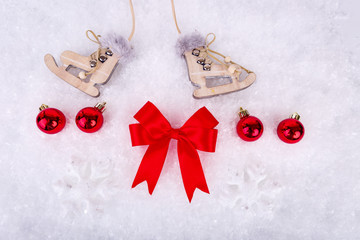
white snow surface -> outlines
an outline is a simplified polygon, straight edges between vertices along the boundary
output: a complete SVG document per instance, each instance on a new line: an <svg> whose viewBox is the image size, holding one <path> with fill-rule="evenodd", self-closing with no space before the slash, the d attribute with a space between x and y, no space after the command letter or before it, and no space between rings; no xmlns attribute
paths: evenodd
<svg viewBox="0 0 360 240"><path fill-rule="evenodd" d="M85 30L91 29L98 34L116 33L127 37L131 30L131 17L127 0L90 1L86 0L40 1L2 1L0 20L2 62L0 66L2 87L0 97L2 105L0 125L0 239L274 239L360 239L360 161L359 121L360 117L359 92L359 40L357 11L358 3L354 0L294 0L251 1L239 0L188 0L176 1L178 21L183 34L199 31L203 36L212 31L218 36L212 48L232 57L235 61L254 71L258 77L255 83L246 90L213 98L198 100L192 97L193 87L188 78L185 61L176 54L175 45L178 37L172 17L170 1L164 0L154 1L134 0L136 19L136 32L131 42L135 55L132 60L118 67L107 84L100 87L101 95L98 99L90 97L64 82L49 71L43 62L45 53L51 53L60 65L60 54L67 49L87 56L96 49L96 45L85 38ZM164 167L153 195L149 195L145 182L131 190L131 185L143 155L147 147L131 147L128 124L137 122L132 117L148 100L152 101L175 127L180 127L199 107L206 106L220 122L216 153L199 152L211 195L196 190L191 205L187 199L181 177L176 151L176 141L172 141ZM74 117L81 108L94 105L100 101L107 101L104 126L99 132L92 134L83 133L75 126ZM42 103L62 110L67 118L67 126L57 135L47 135L36 129L35 118ZM237 112L240 106L247 108L251 114L261 119L265 128L263 136L256 142L244 142L236 134ZM295 111L300 113L306 132L302 141L294 145L282 143L276 135L277 124Z"/></svg>

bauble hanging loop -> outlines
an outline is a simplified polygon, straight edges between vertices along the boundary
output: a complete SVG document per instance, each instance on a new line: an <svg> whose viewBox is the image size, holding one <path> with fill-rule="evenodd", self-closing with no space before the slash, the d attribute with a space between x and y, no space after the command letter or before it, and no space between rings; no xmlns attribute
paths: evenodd
<svg viewBox="0 0 360 240"><path fill-rule="evenodd" d="M289 144L293 144L298 142L303 138L305 131L305 129L301 122L299 121L300 117L299 113L295 113L290 116L290 118L286 119L279 123L277 130L278 137L284 142Z"/></svg>
<svg viewBox="0 0 360 240"><path fill-rule="evenodd" d="M103 116L102 114L105 110L106 101L102 103L98 103L93 107L87 107L80 110L76 116L75 120L78 127L81 131L88 133L92 133L97 131L102 127L103 123Z"/></svg>
<svg viewBox="0 0 360 240"><path fill-rule="evenodd" d="M47 105L43 104L39 107L40 112L37 116L36 119L36 123L39 129L43 132L49 134L55 134L59 132L64 128L66 123L66 119L63 113L59 110L54 108L49 108Z"/></svg>
<svg viewBox="0 0 360 240"><path fill-rule="evenodd" d="M237 125L237 132L240 138L246 141L250 142L255 141L260 138L263 132L263 125L261 121L257 118L253 116L250 116L249 112L248 111L243 109L244 108L240 108L240 110L239 114L240 120Z"/></svg>

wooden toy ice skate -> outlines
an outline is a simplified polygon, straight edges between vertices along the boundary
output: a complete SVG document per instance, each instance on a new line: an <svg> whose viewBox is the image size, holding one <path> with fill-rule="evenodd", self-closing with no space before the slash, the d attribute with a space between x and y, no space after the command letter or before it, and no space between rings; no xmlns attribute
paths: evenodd
<svg viewBox="0 0 360 240"><path fill-rule="evenodd" d="M190 80L197 88L192 95L196 98L204 98L233 92L245 89L246 88L253 84L256 79L256 74L232 61L230 57L224 55L209 48L210 45L214 42L216 37L214 33L209 33L204 40L200 35L195 33L195 34L180 37L177 43L178 52L185 57ZM175 11L174 0L171 0L173 17L178 33L182 34L178 26ZM210 35L214 38L209 42L207 41ZM223 61L219 60L214 54L223 58ZM216 63L213 62L215 59Z"/></svg>
<svg viewBox="0 0 360 240"><path fill-rule="evenodd" d="M209 43L205 43L205 46L197 47L192 50L184 52L184 54L187 64L190 81L199 88L194 91L193 96L196 98L204 98L238 91L247 88L256 80L256 76L253 72L248 70L232 61L230 57L227 57L217 52L210 49L209 45L215 41L215 34L211 33L206 36L213 35L213 40ZM211 53L217 54L225 59L221 61ZM215 60L220 63L214 63L213 60Z"/></svg>
<svg viewBox="0 0 360 240"><path fill-rule="evenodd" d="M44 60L47 67L57 76L76 88L93 97L98 97L100 94L99 90L95 85L105 84L110 78L120 59L122 59L121 63L124 63L123 59L130 55L131 47L129 43L133 36L135 31L135 17L132 0L129 0L129 2L132 18L132 31L127 40L120 36L113 34L100 41L100 35L96 35L93 31L89 30L86 33L87 38L99 45L97 50L89 56L83 56L71 51L65 51L61 54L60 58L63 64L64 65L58 66L52 55L48 54L45 55ZM89 33L93 35L89 37Z"/></svg>
<svg viewBox="0 0 360 240"><path fill-rule="evenodd" d="M63 64L61 67L57 65L52 55L48 54L45 55L44 60L46 65L49 69L51 71L60 78L87 94L93 97L98 97L100 94L99 90L94 86L97 84L103 84L108 81L118 62L121 57L112 52L110 48L102 48L98 39L98 37L92 31L88 30L87 33L91 32L96 38L100 46L98 50L89 56L83 56L71 51L65 51L61 54L60 58ZM76 68L80 70L77 76L70 72L71 68Z"/></svg>

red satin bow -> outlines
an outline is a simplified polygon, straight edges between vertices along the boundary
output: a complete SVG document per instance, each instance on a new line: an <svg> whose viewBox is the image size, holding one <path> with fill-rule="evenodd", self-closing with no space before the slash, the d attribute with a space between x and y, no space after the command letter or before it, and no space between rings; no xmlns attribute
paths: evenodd
<svg viewBox="0 0 360 240"><path fill-rule="evenodd" d="M219 123L212 114L204 107L200 109L192 116L188 120L180 129L173 129L167 120L156 107L153 103L148 102L135 114L134 118L140 123L129 125L130 133L132 142L132 146L149 145L140 165L132 186L133 188L143 181L147 181L148 185L149 193L152 194L162 170L171 138L178 140L177 146L178 148L178 155L183 182L190 203L195 189L198 188L204 192L209 193L199 156L196 149L209 152L215 152L216 141L217 137L217 129L212 129Z"/></svg>

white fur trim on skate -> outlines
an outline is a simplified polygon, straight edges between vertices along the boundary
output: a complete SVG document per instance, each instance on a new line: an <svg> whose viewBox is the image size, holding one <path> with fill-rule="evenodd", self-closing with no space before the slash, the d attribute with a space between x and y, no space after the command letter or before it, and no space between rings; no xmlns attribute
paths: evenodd
<svg viewBox="0 0 360 240"><path fill-rule="evenodd" d="M181 56L183 56L186 51L189 51L195 48L204 46L205 42L205 37L203 37L199 32L196 32L182 36L180 36L176 44L176 49L177 53Z"/></svg>
<svg viewBox="0 0 360 240"><path fill-rule="evenodd" d="M115 33L112 33L100 38L100 40L102 47L109 47L116 55L120 56L120 58L119 62L122 63L128 61L132 54L132 48L128 40L120 35L116 35Z"/></svg>

